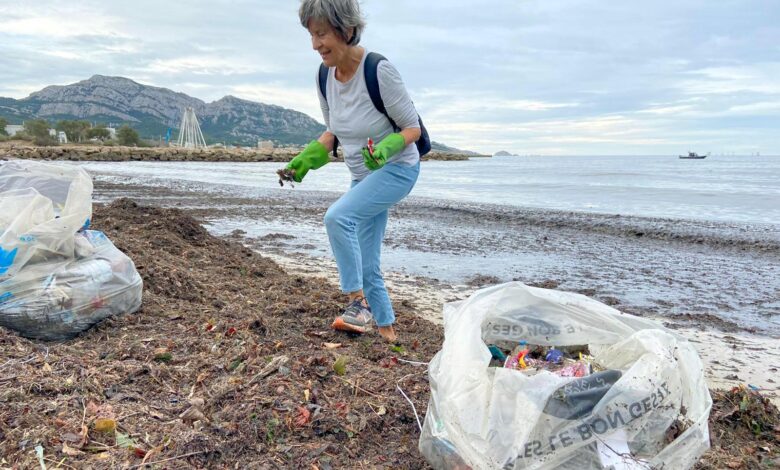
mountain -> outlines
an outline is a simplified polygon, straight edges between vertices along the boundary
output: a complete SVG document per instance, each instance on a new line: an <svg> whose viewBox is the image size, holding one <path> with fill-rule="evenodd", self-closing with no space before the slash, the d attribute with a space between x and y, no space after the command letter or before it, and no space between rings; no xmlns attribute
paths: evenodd
<svg viewBox="0 0 780 470"><path fill-rule="evenodd" d="M516 154L513 154L509 152L505 151L502 150L495 153L494 156L516 156Z"/></svg>
<svg viewBox="0 0 780 470"><path fill-rule="evenodd" d="M19 101L11 98L0 97L0 117L4 117L10 122L14 123L22 120L34 118L34 115L22 111L19 107Z"/></svg>
<svg viewBox="0 0 780 470"><path fill-rule="evenodd" d="M244 100L231 96L209 103L169 89L143 85L126 78L95 75L89 79L65 86L49 86L21 100L0 97L0 116L12 122L33 118L41 118L53 121L64 119L81 119L118 125L127 124L136 129L143 137L156 138L164 134L169 127L178 129L184 108L193 107L201 124L201 128L208 142L224 142L255 146L258 140L273 140L282 144L305 144L325 130L324 126L303 113L277 106Z"/></svg>
<svg viewBox="0 0 780 470"><path fill-rule="evenodd" d="M279 144L304 145L326 130L324 126L306 114L279 106L249 101L229 95L211 103L168 89L140 84L128 78L95 75L89 79L63 86L49 86L20 100L0 97L0 116L12 123L19 123L24 120L40 118L53 122L66 119L70 120L77 119L116 125L127 124L137 130L143 138L157 139L166 134L168 128L178 129L185 107L192 107L201 125L201 129L208 143L220 142L253 146L260 140L272 140ZM472 155L480 155L475 152L461 150L432 141L432 149L444 152Z"/></svg>

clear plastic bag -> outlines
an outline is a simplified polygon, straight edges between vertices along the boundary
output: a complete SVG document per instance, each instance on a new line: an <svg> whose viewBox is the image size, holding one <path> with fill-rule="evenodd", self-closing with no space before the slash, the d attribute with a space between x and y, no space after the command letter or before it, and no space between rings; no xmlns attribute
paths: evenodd
<svg viewBox="0 0 780 470"><path fill-rule="evenodd" d="M72 167L22 160L14 160L0 164L0 281L10 278L27 264L72 259L74 255L74 233L89 225L91 217L93 184L86 171L78 167Z"/></svg>
<svg viewBox="0 0 780 470"><path fill-rule="evenodd" d="M708 417L712 403L704 378L701 360L688 342L654 322L625 314L582 295L529 287L517 282L480 290L465 301L445 305L445 340L442 349L429 364L431 397L419 445L421 452L436 469L608 469L691 468L709 446ZM544 369L531 375L512 369L490 366L489 344L520 341L535 345L562 347L586 345L601 371L585 377L562 377Z"/></svg>
<svg viewBox="0 0 780 470"><path fill-rule="evenodd" d="M91 197L93 186L90 176L82 168L19 160L0 164L0 325L16 330L26 337L48 340L68 339L111 315L134 312L140 307L142 299L142 280L131 259L117 249L102 232L87 230L91 220Z"/></svg>

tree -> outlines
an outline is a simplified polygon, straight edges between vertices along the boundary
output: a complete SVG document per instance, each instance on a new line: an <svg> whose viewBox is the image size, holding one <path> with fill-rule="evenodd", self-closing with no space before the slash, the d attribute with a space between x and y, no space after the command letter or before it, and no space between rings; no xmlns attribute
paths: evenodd
<svg viewBox="0 0 780 470"><path fill-rule="evenodd" d="M66 120L62 120L57 123L56 130L65 132L69 142L78 142L83 140L87 135L87 131L91 128L90 123L86 121Z"/></svg>
<svg viewBox="0 0 780 470"><path fill-rule="evenodd" d="M120 145L129 146L135 146L140 145L141 141L138 133L128 125L123 125L117 132L117 140Z"/></svg>
<svg viewBox="0 0 780 470"><path fill-rule="evenodd" d="M24 129L27 134L32 137L37 138L44 139L50 137L49 132L49 123L42 119L37 119L33 120L29 120L24 123Z"/></svg>
<svg viewBox="0 0 780 470"><path fill-rule="evenodd" d="M96 139L104 140L110 138L110 131L104 127L96 127L88 130L85 136L89 139L98 138Z"/></svg>
<svg viewBox="0 0 780 470"><path fill-rule="evenodd" d="M2 118L0 118L0 135L7 136L8 134L6 130L6 126L8 125L8 121L6 119Z"/></svg>

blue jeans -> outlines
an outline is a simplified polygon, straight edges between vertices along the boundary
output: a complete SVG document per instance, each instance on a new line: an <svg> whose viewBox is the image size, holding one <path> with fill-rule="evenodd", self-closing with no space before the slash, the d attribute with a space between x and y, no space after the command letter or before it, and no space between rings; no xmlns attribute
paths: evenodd
<svg viewBox="0 0 780 470"><path fill-rule="evenodd" d="M335 202L326 212L324 220L330 243L339 271L341 291L348 293L363 290L378 326L389 326L395 322L395 315L385 286L380 267L380 254L388 217L388 209L404 198L413 189L419 174L420 164L410 166L402 164L389 163L360 181L352 181L351 189Z"/></svg>

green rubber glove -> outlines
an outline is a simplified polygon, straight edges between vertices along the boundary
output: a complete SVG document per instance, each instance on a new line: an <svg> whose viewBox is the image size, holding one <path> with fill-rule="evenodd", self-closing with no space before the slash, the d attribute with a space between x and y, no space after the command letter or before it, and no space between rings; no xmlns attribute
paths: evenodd
<svg viewBox="0 0 780 470"><path fill-rule="evenodd" d="M393 133L386 137L374 147L373 155L369 154L368 148L363 148L362 151L365 166L373 171L377 170L384 166L388 160L402 150L406 146L404 137L399 133Z"/></svg>
<svg viewBox="0 0 780 470"><path fill-rule="evenodd" d="M308 144L306 148L288 163L285 169L294 170L293 180L299 184L303 179L310 169L316 170L329 162L328 152L325 146L317 140L313 140Z"/></svg>

